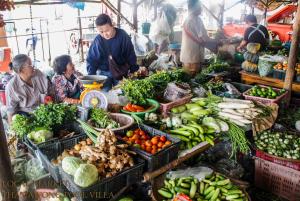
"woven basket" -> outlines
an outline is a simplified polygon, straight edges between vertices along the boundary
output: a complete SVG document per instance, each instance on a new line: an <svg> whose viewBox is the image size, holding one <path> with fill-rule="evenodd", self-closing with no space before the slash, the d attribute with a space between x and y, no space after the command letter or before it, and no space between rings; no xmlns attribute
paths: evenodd
<svg viewBox="0 0 300 201"><path fill-rule="evenodd" d="M112 130L113 132L115 131L119 131L124 130L130 127L134 124L134 119L130 116L125 114L117 113L111 113L110 112L109 117L115 121L120 124L121 127L112 129L109 130ZM88 123L89 124L96 130L101 132L102 131L106 129L104 128L99 128L95 127L93 123L89 120Z"/></svg>

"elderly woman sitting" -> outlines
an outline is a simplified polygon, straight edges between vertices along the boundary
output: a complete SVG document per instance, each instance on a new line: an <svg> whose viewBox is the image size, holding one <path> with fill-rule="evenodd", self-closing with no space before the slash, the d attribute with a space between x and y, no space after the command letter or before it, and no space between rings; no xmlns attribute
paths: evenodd
<svg viewBox="0 0 300 201"><path fill-rule="evenodd" d="M26 114L31 112L37 107L41 104L45 103L46 97L51 94L51 90L50 83L47 78L42 72L38 70L33 67L31 59L27 55L23 54L19 54L13 58L11 65L10 63L11 68L15 71L16 75L11 79L7 85L5 90L7 101L8 121L11 122L13 114Z"/></svg>
<svg viewBox="0 0 300 201"><path fill-rule="evenodd" d="M56 73L52 79L52 83L54 84L56 95L56 101L59 102L64 102L74 104L79 104L80 102L79 98L81 93L84 89L82 84L75 73L75 68L71 58L69 55L61 55L63 56L56 57L53 64L54 69L55 73Z"/></svg>

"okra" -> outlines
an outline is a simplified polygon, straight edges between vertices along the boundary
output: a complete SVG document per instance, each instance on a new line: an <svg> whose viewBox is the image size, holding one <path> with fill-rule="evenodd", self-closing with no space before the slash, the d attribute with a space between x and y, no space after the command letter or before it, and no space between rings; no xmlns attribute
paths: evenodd
<svg viewBox="0 0 300 201"><path fill-rule="evenodd" d="M186 188L190 188L191 186L191 184L187 183L183 183L183 181L180 185L181 187Z"/></svg>
<svg viewBox="0 0 300 201"><path fill-rule="evenodd" d="M220 189L218 188L217 188L214 193L210 200L211 201L216 201L216 200L218 197L220 193Z"/></svg>
<svg viewBox="0 0 300 201"><path fill-rule="evenodd" d="M210 193L205 196L205 199L210 199L214 194L216 190L212 190Z"/></svg>
<svg viewBox="0 0 300 201"><path fill-rule="evenodd" d="M240 190L229 190L227 193L227 195L238 194L242 194L244 193Z"/></svg>
<svg viewBox="0 0 300 201"><path fill-rule="evenodd" d="M228 191L226 188L220 187L221 192L223 193L227 193Z"/></svg>
<svg viewBox="0 0 300 201"><path fill-rule="evenodd" d="M193 181L191 184L190 193L189 191L190 198L194 198L195 196L196 190L197 192L197 187L195 183Z"/></svg>
<svg viewBox="0 0 300 201"><path fill-rule="evenodd" d="M180 187L176 187L174 188L177 193L183 193L187 195L189 195L189 191L190 190L186 189Z"/></svg>
<svg viewBox="0 0 300 201"><path fill-rule="evenodd" d="M226 196L226 198L224 199L229 200L235 199L240 197L240 195L238 194L235 194L231 195Z"/></svg>
<svg viewBox="0 0 300 201"><path fill-rule="evenodd" d="M158 193L164 197L167 198L171 199L169 198L173 198L173 194L169 192L162 189L158 190Z"/></svg>
<svg viewBox="0 0 300 201"><path fill-rule="evenodd" d="M200 185L200 189L199 190L200 194L203 194L204 192L204 184L201 180Z"/></svg>
<svg viewBox="0 0 300 201"><path fill-rule="evenodd" d="M211 183L211 181L206 179L202 180L202 181L210 185Z"/></svg>
<svg viewBox="0 0 300 201"><path fill-rule="evenodd" d="M214 186L212 186L208 187L204 192L205 197L207 195L216 188L212 187Z"/></svg>
<svg viewBox="0 0 300 201"><path fill-rule="evenodd" d="M171 188L172 185L166 180L164 180L164 183L167 188Z"/></svg>
<svg viewBox="0 0 300 201"><path fill-rule="evenodd" d="M222 186L226 185L230 183L230 180L228 179L220 181L217 182L217 184L218 186Z"/></svg>

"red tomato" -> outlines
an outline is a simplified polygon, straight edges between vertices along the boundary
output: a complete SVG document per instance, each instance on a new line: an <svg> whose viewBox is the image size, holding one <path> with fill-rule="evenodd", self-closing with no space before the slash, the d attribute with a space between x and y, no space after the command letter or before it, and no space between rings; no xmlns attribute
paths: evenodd
<svg viewBox="0 0 300 201"><path fill-rule="evenodd" d="M135 144L137 144L141 145L141 140L137 139L136 141L135 139Z"/></svg>
<svg viewBox="0 0 300 201"><path fill-rule="evenodd" d="M159 142L157 145L158 148L162 148L164 144L163 142Z"/></svg>
<svg viewBox="0 0 300 201"><path fill-rule="evenodd" d="M167 140L166 136L161 136L160 139L161 142L166 142Z"/></svg>
<svg viewBox="0 0 300 201"><path fill-rule="evenodd" d="M151 141L149 140L148 139L145 143L145 144L147 147L151 147L152 145Z"/></svg>

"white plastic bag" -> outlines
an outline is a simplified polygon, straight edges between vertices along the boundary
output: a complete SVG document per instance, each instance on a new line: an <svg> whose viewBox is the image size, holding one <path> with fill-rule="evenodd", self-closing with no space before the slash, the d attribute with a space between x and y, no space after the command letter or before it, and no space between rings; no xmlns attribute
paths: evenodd
<svg viewBox="0 0 300 201"><path fill-rule="evenodd" d="M156 19L156 20L153 24L153 26L151 26L149 36L152 41L158 44L161 44L164 40L168 39L169 35L171 32L171 30L167 20L166 15L163 11L161 15L161 16Z"/></svg>
<svg viewBox="0 0 300 201"><path fill-rule="evenodd" d="M200 181L202 181L207 176L212 174L213 172L213 170L207 167L202 167L201 166L197 167L189 168L181 170L171 171L168 173L167 177L171 179L179 178L183 177L192 176Z"/></svg>

